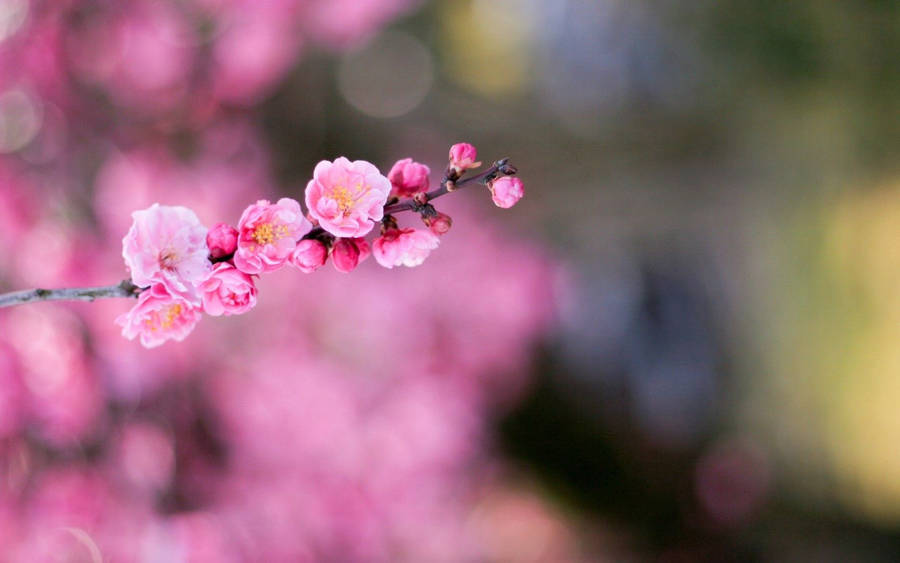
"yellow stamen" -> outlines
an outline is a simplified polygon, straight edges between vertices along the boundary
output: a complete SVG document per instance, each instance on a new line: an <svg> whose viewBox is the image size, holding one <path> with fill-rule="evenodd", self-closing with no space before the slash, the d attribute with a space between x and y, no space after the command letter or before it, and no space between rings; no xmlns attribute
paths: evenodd
<svg viewBox="0 0 900 563"><path fill-rule="evenodd" d="M253 238L258 244L263 245L270 244L275 241L275 236L271 223L263 223L256 227L253 234Z"/></svg>
<svg viewBox="0 0 900 563"><path fill-rule="evenodd" d="M181 314L183 309L181 304L175 304L170 306L163 311L158 311L154 313L148 318L144 319L144 323L150 330L155 332L160 329L164 330L170 328Z"/></svg>
<svg viewBox="0 0 900 563"><path fill-rule="evenodd" d="M253 232L252 237L258 245L272 244L277 241L290 235L290 233L287 225L282 224L274 226L270 223L264 223L257 226Z"/></svg>
<svg viewBox="0 0 900 563"><path fill-rule="evenodd" d="M346 217L350 212L355 203L369 192L371 188L367 185L363 186L361 182L355 185L352 192L342 185L334 186L331 191L330 196L338 205L339 209Z"/></svg>

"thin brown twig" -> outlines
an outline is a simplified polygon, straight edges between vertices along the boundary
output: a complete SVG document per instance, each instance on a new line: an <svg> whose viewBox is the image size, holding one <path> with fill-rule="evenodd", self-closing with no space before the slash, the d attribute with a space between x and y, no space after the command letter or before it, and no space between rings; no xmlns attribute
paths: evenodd
<svg viewBox="0 0 900 563"><path fill-rule="evenodd" d="M134 284L129 280L124 280L120 283L115 285L80 288L45 289L39 288L0 294L0 308L45 301L64 300L70 300L93 301L99 298L134 298L138 296L142 289Z"/></svg>

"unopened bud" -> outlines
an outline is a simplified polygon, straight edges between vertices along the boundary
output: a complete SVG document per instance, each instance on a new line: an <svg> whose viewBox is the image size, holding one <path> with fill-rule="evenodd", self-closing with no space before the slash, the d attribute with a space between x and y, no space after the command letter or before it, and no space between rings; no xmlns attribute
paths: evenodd
<svg viewBox="0 0 900 563"><path fill-rule="evenodd" d="M355 269L359 263L366 259L371 253L368 242L363 238L339 238L333 246L331 255L333 263L336 269L343 273L348 273Z"/></svg>
<svg viewBox="0 0 900 563"><path fill-rule="evenodd" d="M409 197L421 192L427 191L429 186L429 181L428 177L430 173L429 167L414 161L410 157L396 162L388 174L388 178L392 185L392 195L402 197Z"/></svg>
<svg viewBox="0 0 900 563"><path fill-rule="evenodd" d="M304 273L310 273L314 271L325 264L328 254L328 250L325 245L321 241L314 239L306 239L300 241L297 245L288 262L299 269Z"/></svg>
<svg viewBox="0 0 900 563"><path fill-rule="evenodd" d="M435 215L429 216L423 216L423 221L435 235L443 235L449 231L452 225L452 221L451 217L438 211Z"/></svg>
<svg viewBox="0 0 900 563"><path fill-rule="evenodd" d="M450 168L458 175L466 170L476 168L481 166L481 162L477 162L477 151L475 147L468 143L457 143L452 146L449 152Z"/></svg>
<svg viewBox="0 0 900 563"><path fill-rule="evenodd" d="M509 208L516 204L524 194L523 183L519 178L510 176L505 176L489 182L489 187L492 194L492 200L498 207L505 208Z"/></svg>
<svg viewBox="0 0 900 563"><path fill-rule="evenodd" d="M236 250L237 246L238 232L235 228L225 223L218 223L211 228L207 234L207 245L209 249L209 254L212 259L217 259L232 255Z"/></svg>

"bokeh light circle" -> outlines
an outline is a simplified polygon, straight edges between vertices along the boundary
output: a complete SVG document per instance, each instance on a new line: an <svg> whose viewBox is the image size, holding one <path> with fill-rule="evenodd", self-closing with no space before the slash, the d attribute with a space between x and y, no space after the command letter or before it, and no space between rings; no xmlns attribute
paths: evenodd
<svg viewBox="0 0 900 563"><path fill-rule="evenodd" d="M432 55L422 42L408 34L392 32L383 34L361 49L349 53L342 58L338 73L339 91L347 102L366 115L379 118L393 118L405 115L420 105L430 90L433 82L433 64Z"/></svg>

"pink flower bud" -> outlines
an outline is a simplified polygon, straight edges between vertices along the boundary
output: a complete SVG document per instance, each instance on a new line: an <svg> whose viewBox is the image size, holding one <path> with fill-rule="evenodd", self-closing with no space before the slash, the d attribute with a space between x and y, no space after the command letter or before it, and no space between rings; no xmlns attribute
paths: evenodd
<svg viewBox="0 0 900 563"><path fill-rule="evenodd" d="M334 265L337 270L343 273L348 273L357 267L357 265L368 257L371 253L369 245L365 239L361 238L342 238L337 240L332 249L332 260Z"/></svg>
<svg viewBox="0 0 900 563"><path fill-rule="evenodd" d="M380 237L373 242L373 250L376 261L381 265L387 268L398 266L414 267L422 264L433 249L437 248L439 241L438 237L430 231L414 229L389 229Z"/></svg>
<svg viewBox="0 0 900 563"><path fill-rule="evenodd" d="M238 231L233 227L225 223L218 223L208 231L206 239L210 257L216 259L231 255L235 252L237 245Z"/></svg>
<svg viewBox="0 0 900 563"><path fill-rule="evenodd" d="M477 151L475 147L468 143L457 143L450 148L449 155L450 165L453 170L458 174L462 173L463 171L481 166L481 162L477 162Z"/></svg>
<svg viewBox="0 0 900 563"><path fill-rule="evenodd" d="M424 217L423 220L433 233L437 235L444 235L449 231L452 225L452 221L451 217L443 213L438 212L437 215L430 217Z"/></svg>
<svg viewBox="0 0 900 563"><path fill-rule="evenodd" d="M238 315L246 312L255 306L257 301L257 289L251 276L242 272L229 263L218 263L205 281L198 286L201 294L204 312L212 316L231 315Z"/></svg>
<svg viewBox="0 0 900 563"><path fill-rule="evenodd" d="M418 193L427 191L429 186L429 181L428 177L430 170L428 166L415 162L410 157L396 162L390 171L388 177L392 185L392 190L391 195L401 197L410 197Z"/></svg>
<svg viewBox="0 0 900 563"><path fill-rule="evenodd" d="M328 254L328 249L321 241L313 239L299 241L295 250L289 260L289 263L299 269L304 273L311 273L325 264Z"/></svg>
<svg viewBox="0 0 900 563"><path fill-rule="evenodd" d="M509 208L517 203L524 193L523 184L519 178L510 176L506 176L493 180L489 185L492 195L493 202L499 207L504 208Z"/></svg>
<svg viewBox="0 0 900 563"><path fill-rule="evenodd" d="M372 253L371 248L367 240L363 238L355 238L354 241L359 251L359 261L360 263L366 260Z"/></svg>

